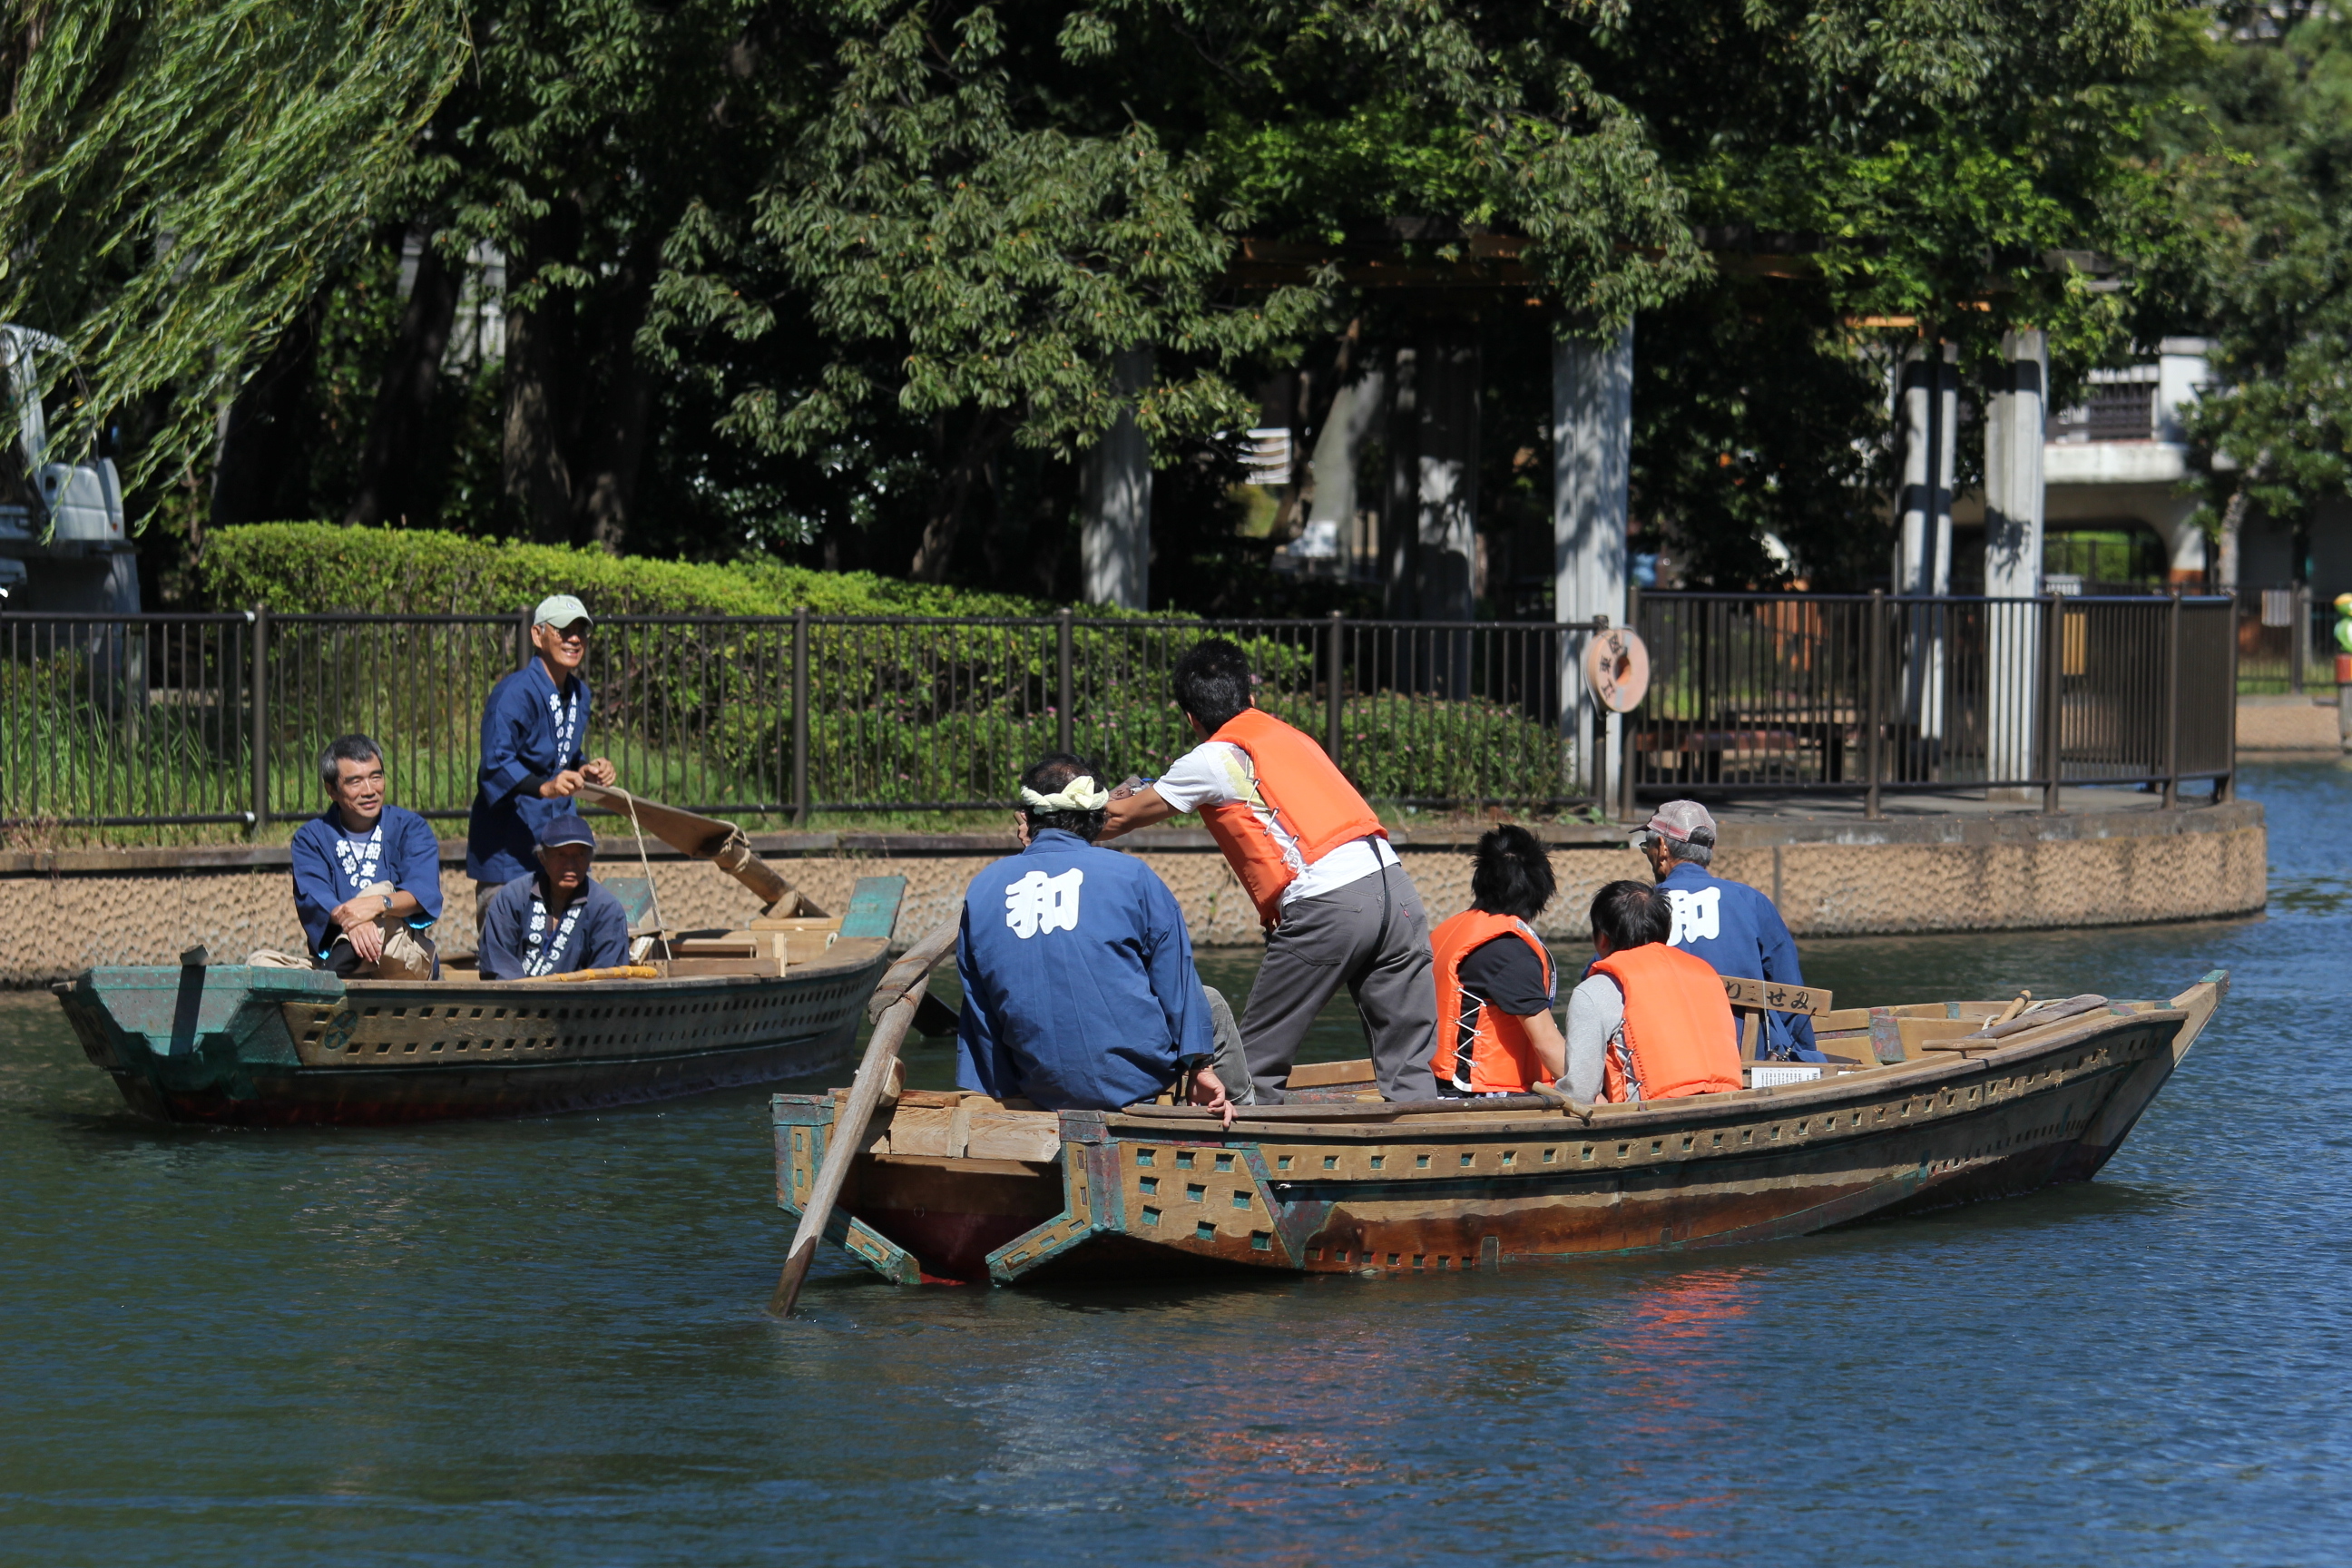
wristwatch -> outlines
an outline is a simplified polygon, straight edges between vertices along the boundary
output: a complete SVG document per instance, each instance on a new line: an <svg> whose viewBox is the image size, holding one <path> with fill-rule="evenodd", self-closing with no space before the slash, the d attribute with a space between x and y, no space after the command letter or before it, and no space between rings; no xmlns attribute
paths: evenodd
<svg viewBox="0 0 2352 1568"><path fill-rule="evenodd" d="M394 906L394 899L389 895L379 895L383 900L384 912L390 912Z"/></svg>

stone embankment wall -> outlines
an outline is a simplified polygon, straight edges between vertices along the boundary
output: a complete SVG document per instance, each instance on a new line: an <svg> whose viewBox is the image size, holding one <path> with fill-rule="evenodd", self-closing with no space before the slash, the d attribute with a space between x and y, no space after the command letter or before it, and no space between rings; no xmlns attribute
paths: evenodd
<svg viewBox="0 0 2352 1568"><path fill-rule="evenodd" d="M1716 870L1771 894L1800 937L2134 924L2252 914L2265 902L2266 842L2260 805L2235 802L2179 810L1908 818L1875 823L1760 818L1726 820ZM0 985L46 984L93 965L167 963L198 942L229 961L257 947L299 948L283 846L163 850L68 850L0 855ZM756 837L760 851L822 906L839 910L858 876L904 874L909 885L897 931L903 942L953 913L969 878L1013 844L980 836L802 834ZM1198 945L1234 945L1257 941L1255 915L1205 831L1159 829L1128 841L1179 896ZM1646 878L1646 865L1615 828L1546 828L1560 891L1542 926L1551 938L1581 938L1590 898L1607 880ZM666 921L676 929L730 926L754 911L749 894L712 868L662 852L649 861ZM1399 847L1434 921L1467 906L1471 833L1399 834ZM464 874L462 843L444 844L445 918L436 932L446 952L474 944L472 886ZM635 874L635 844L606 839L599 861L609 875Z"/></svg>

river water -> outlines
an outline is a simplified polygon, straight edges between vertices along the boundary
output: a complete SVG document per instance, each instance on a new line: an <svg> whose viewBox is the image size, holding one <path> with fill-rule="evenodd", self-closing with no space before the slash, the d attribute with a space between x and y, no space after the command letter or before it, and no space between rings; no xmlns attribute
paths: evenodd
<svg viewBox="0 0 2352 1568"><path fill-rule="evenodd" d="M132 1121L41 994L0 995L0 1553L6 1563L622 1563L1670 1562L2273 1564L2341 1561L2352 1523L2345 1190L2337 1180L2352 1106L2342 993L2352 934L2352 773L2316 765L2252 770L2243 787L2269 807L2273 862L2267 919L2125 931L1809 942L1808 974L1848 1004L2011 993L2167 995L2217 964L2235 971L2234 994L2120 1155L2096 1184L1759 1247L1647 1261L1456 1275L1079 1292L891 1289L827 1258L791 1324L761 1314L789 1231L772 1203L763 1097L750 1092L612 1114L378 1132L183 1132ZM1247 961L1220 957L1211 978L1245 990ZM1335 1018L1320 1054L1358 1054ZM947 1056L931 1047L919 1078L944 1081Z"/></svg>

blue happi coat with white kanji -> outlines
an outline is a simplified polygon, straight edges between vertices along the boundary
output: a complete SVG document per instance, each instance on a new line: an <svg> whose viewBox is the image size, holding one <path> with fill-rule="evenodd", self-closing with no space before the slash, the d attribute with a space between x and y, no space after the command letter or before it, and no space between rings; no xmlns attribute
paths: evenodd
<svg viewBox="0 0 2352 1568"><path fill-rule="evenodd" d="M958 1034L958 1084L999 1099L1024 1097L1044 1109L1113 1110L1156 1096L1175 1082L1181 1061L1211 1054L1212 1026L1181 910L1166 884L1143 863L1126 854L1092 846L1072 833L1041 831L1023 852L988 866L971 882L964 903L957 967L964 995Z"/></svg>
<svg viewBox="0 0 2352 1568"><path fill-rule="evenodd" d="M560 691L541 658L533 658L522 669L500 679L488 696L482 718L478 789L468 820L467 872L474 880L506 883L536 871L536 830L553 816L576 815L579 805L570 797L541 797L538 785L561 773L581 767L586 754L591 698L586 681L573 675Z"/></svg>
<svg viewBox="0 0 2352 1568"><path fill-rule="evenodd" d="M1658 885L1673 910L1673 926L1667 942L1707 962L1720 974L1794 984L1803 984L1794 939L1770 899L1753 887L1715 877L1696 865L1679 861ZM1811 1017L1806 1015L1768 1012L1759 1057L1822 1061L1826 1057L1816 1049Z"/></svg>

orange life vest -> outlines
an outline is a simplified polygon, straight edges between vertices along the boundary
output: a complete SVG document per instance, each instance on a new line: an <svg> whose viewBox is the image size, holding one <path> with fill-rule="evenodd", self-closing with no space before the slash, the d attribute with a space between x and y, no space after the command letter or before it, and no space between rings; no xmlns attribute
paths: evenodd
<svg viewBox="0 0 2352 1568"><path fill-rule="evenodd" d="M1618 951L1594 963L1593 971L1614 978L1623 994L1624 1023L1622 1042L1611 1046L1606 1063L1602 1098L1607 1101L1650 1100L1740 1089L1742 1083L1736 1027L1720 976L1702 959L1658 942Z"/></svg>
<svg viewBox="0 0 2352 1568"><path fill-rule="evenodd" d="M1271 715L1254 708L1245 710L1223 725L1210 739L1237 746L1250 757L1259 796L1297 842L1300 857L1309 867L1339 847L1373 835L1385 838L1385 830L1364 800L1315 740ZM1280 896L1298 874L1288 866L1279 844L1249 804L1234 804L1202 807L1201 815L1257 910L1263 926L1270 930L1280 921Z"/></svg>
<svg viewBox="0 0 2352 1568"><path fill-rule="evenodd" d="M1460 1083L1459 1053L1469 1052L1469 1092L1528 1093L1536 1083L1551 1079L1535 1048L1524 1020L1489 1005L1478 1005L1470 1029L1464 1029L1460 964L1474 951L1492 940L1513 935L1526 942L1540 961L1548 994L1556 983L1550 955L1536 934L1517 917L1472 909L1444 921L1432 932L1437 1005L1437 1048L1431 1067L1440 1083Z"/></svg>

